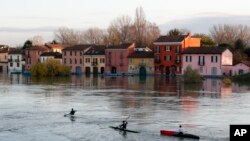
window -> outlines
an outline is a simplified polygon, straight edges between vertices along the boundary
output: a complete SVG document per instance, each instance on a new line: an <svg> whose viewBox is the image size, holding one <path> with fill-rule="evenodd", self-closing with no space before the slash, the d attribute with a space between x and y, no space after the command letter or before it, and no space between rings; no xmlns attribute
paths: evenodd
<svg viewBox="0 0 250 141"><path fill-rule="evenodd" d="M82 56L82 52L80 52L80 56Z"/></svg>
<svg viewBox="0 0 250 141"><path fill-rule="evenodd" d="M171 51L171 47L170 46L166 46L165 49L165 51Z"/></svg>
<svg viewBox="0 0 250 141"><path fill-rule="evenodd" d="M192 56L186 56L186 62L192 62Z"/></svg>
<svg viewBox="0 0 250 141"><path fill-rule="evenodd" d="M160 47L158 45L156 48L156 53L159 53L160 51Z"/></svg>
<svg viewBox="0 0 250 141"><path fill-rule="evenodd" d="M20 65L21 64L17 63L17 67L20 67Z"/></svg>
<svg viewBox="0 0 250 141"><path fill-rule="evenodd" d="M179 53L180 51L180 46L176 46L176 53Z"/></svg>
<svg viewBox="0 0 250 141"><path fill-rule="evenodd" d="M85 58L85 63L90 63L90 58Z"/></svg>
<svg viewBox="0 0 250 141"><path fill-rule="evenodd" d="M13 63L11 61L10 66L11 67L13 67Z"/></svg>
<svg viewBox="0 0 250 141"><path fill-rule="evenodd" d="M72 59L70 59L70 64L72 64Z"/></svg>
<svg viewBox="0 0 250 141"><path fill-rule="evenodd" d="M70 56L72 56L72 51L70 51Z"/></svg>
<svg viewBox="0 0 250 141"><path fill-rule="evenodd" d="M211 56L211 62L213 62L217 63L218 61L218 56Z"/></svg>
<svg viewBox="0 0 250 141"><path fill-rule="evenodd" d="M105 63L105 59L104 58L100 58L100 63Z"/></svg>
<svg viewBox="0 0 250 141"><path fill-rule="evenodd" d="M77 64L77 59L75 59L75 64Z"/></svg>
<svg viewBox="0 0 250 141"><path fill-rule="evenodd" d="M80 59L80 64L82 64L82 59Z"/></svg>
<svg viewBox="0 0 250 141"><path fill-rule="evenodd" d="M64 51L64 56L66 56L66 51Z"/></svg>
<svg viewBox="0 0 250 141"><path fill-rule="evenodd" d="M171 56L169 55L165 56L164 55L164 60L167 61L171 61Z"/></svg>
<svg viewBox="0 0 250 141"><path fill-rule="evenodd" d="M76 57L77 53L75 50L75 55Z"/></svg>
<svg viewBox="0 0 250 141"><path fill-rule="evenodd" d="M64 64L66 64L66 58L64 58Z"/></svg>
<svg viewBox="0 0 250 141"><path fill-rule="evenodd" d="M203 73L203 67L200 67L200 73Z"/></svg>
<svg viewBox="0 0 250 141"><path fill-rule="evenodd" d="M178 72L180 72L180 67L178 65L176 68L177 73Z"/></svg>

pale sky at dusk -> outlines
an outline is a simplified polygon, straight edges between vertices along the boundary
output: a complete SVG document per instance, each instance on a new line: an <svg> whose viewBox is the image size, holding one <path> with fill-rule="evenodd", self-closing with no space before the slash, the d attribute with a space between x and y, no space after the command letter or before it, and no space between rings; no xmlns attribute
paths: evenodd
<svg viewBox="0 0 250 141"><path fill-rule="evenodd" d="M106 28L112 20L119 16L128 15L134 17L136 7L142 6L146 15L147 20L154 22L158 25L163 25L173 21L197 18L208 16L232 15L235 16L245 16L249 18L250 14L250 7L249 9L250 2L247 0L125 0L82 0L0 0L0 44L19 45L24 43L27 39L40 34L45 40L53 40L54 36L54 30L60 27L66 27L80 29L84 29L92 27ZM250 19L245 19L249 21Z"/></svg>

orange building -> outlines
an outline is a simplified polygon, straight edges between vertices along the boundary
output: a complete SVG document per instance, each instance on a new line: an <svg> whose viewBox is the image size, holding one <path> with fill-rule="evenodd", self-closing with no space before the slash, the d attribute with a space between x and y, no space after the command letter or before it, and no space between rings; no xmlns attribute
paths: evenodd
<svg viewBox="0 0 250 141"><path fill-rule="evenodd" d="M182 54L181 54L184 49L190 47L200 47L200 38L193 38L189 32L187 35L180 35L164 36L160 36L154 43L154 60L155 70L155 74L165 74L168 76L173 76L181 74L182 70L182 61L181 63L182 58Z"/></svg>

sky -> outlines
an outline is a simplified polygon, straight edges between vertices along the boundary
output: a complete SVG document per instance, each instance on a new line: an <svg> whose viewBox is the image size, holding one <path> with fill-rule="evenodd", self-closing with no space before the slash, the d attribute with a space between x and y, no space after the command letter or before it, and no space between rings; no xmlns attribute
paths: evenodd
<svg viewBox="0 0 250 141"><path fill-rule="evenodd" d="M111 21L120 16L127 15L133 18L134 17L136 8L141 6L144 10L147 21L154 22L160 27L163 32L174 27L181 27L183 28L188 27L193 33L192 29L196 32L208 32L208 27L214 26L209 24L217 24L216 21L212 22L214 16L221 24L225 21L231 22L237 19L234 23L242 24L250 24L250 9L248 0L122 0L124 1L118 0L0 0L0 44L5 44L13 46L21 45L28 39L38 35L42 36L46 42L54 39L54 31L61 27L73 28L79 30L83 30L92 27L107 28ZM197 22L202 22L201 27L197 29Z"/></svg>

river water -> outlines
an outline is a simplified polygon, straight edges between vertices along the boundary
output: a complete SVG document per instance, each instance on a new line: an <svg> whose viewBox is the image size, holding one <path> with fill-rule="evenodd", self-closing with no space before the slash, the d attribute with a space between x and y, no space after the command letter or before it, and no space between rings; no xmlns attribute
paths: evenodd
<svg viewBox="0 0 250 141"><path fill-rule="evenodd" d="M69 78L49 78L35 79L18 75L5 75L1 74L0 77L0 140L3 141L192 141L192 139L185 139L174 137L160 136L160 129L177 130L180 123L186 132L193 134L199 135L201 141L229 141L229 124L249 124L250 114L250 98L249 87L245 85L234 84L225 88L219 79L205 79L202 85L184 85L180 79L148 76L149 77L117 77L113 78L109 77L80 76L80 77L73 76ZM120 124L123 119L128 119L128 129L140 131L140 134L130 133L123 133L109 128L109 126L116 126ZM72 107L77 110L75 118L62 116L69 112Z"/></svg>

